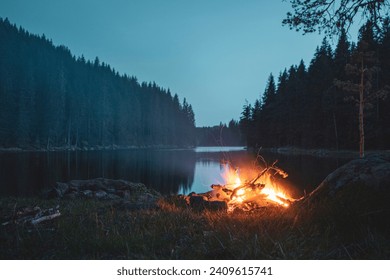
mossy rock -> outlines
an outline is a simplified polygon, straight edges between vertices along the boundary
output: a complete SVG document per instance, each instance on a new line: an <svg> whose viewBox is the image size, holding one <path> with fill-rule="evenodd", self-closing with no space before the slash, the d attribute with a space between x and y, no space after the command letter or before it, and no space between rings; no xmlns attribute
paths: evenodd
<svg viewBox="0 0 390 280"><path fill-rule="evenodd" d="M353 160L342 166L327 176L319 186L303 200L296 203L295 208L299 210L298 219L321 219L325 222L331 221L337 223L341 229L345 229L348 234L352 234L357 228L361 228L366 226L390 233L390 221L388 217L390 216L390 159L384 156L372 155L366 158Z"/></svg>

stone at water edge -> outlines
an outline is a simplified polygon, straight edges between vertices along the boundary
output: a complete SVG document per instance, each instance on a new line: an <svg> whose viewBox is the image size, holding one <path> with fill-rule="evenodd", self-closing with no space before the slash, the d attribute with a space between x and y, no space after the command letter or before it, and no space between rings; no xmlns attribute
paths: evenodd
<svg viewBox="0 0 390 280"><path fill-rule="evenodd" d="M61 196L62 196L69 191L69 187L68 185L63 183L57 182L56 185L55 190L56 188L57 193Z"/></svg>
<svg viewBox="0 0 390 280"><path fill-rule="evenodd" d="M105 198L107 197L107 193L106 192L102 190L99 190L94 193L94 194L96 198L101 199Z"/></svg>
<svg viewBox="0 0 390 280"><path fill-rule="evenodd" d="M93 191L103 190L104 189L104 185L101 180L97 179L92 179L88 180L70 180L72 181L68 182L68 185L78 190L82 191L86 190Z"/></svg>
<svg viewBox="0 0 390 280"><path fill-rule="evenodd" d="M359 236L363 238L367 234L374 231L386 235L390 234L390 225L389 221L390 211L390 158L385 156L371 155L366 158L353 160L340 167L326 177L320 185L312 192L307 196L293 203L291 209L295 216L293 225L317 223L318 222L332 225L337 228L338 233L347 236Z"/></svg>
<svg viewBox="0 0 390 280"><path fill-rule="evenodd" d="M66 198L70 199L83 198L89 199L112 200L118 200L129 201L133 203L149 205L156 203L157 199L161 197L161 194L154 190L147 187L143 184L139 183L134 183L123 180L119 180L100 178L84 180L72 180L66 183L59 182L51 189L45 193L45 197L50 198Z"/></svg>
<svg viewBox="0 0 390 280"><path fill-rule="evenodd" d="M326 177L320 185L309 195L308 200L313 199L319 196L333 196L347 186L356 185L364 185L370 188L373 192L377 192L383 194L390 194L390 158L387 156L370 155L365 158L353 160L340 167Z"/></svg>

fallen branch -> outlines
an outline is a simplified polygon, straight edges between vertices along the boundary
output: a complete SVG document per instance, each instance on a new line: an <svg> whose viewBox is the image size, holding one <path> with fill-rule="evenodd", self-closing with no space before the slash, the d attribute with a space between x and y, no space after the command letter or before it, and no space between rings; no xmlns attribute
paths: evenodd
<svg viewBox="0 0 390 280"><path fill-rule="evenodd" d="M15 212L13 216L10 219L10 220L2 223L2 227L11 224L24 224L29 223L33 225L36 225L42 222L46 221L51 220L60 216L61 214L59 210L59 206L54 207L56 208L51 208L43 210L40 207L37 206L33 207L28 207L22 208Z"/></svg>
<svg viewBox="0 0 390 280"><path fill-rule="evenodd" d="M50 215L44 216L30 220L31 224L35 225L42 222L54 219L55 218L60 216L61 215L59 211L57 209L56 213Z"/></svg>
<svg viewBox="0 0 390 280"><path fill-rule="evenodd" d="M272 170L276 172L272 175L274 176L278 174L279 175L283 177L281 178L287 178L288 176L288 174L283 170L276 166L277 161L278 162L276 159L271 166L266 166L266 168L261 171L256 178L250 181L251 184L253 184L258 180L264 175L268 172Z"/></svg>

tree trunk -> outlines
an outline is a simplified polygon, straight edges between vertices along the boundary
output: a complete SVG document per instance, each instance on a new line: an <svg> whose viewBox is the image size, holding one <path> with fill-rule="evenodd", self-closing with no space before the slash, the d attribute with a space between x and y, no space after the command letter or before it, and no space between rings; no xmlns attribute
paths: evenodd
<svg viewBox="0 0 390 280"><path fill-rule="evenodd" d="M360 148L359 152L360 154L360 158L363 158L364 156L364 107L364 64L363 59L362 57L361 68L361 78L359 90L359 97L360 95L359 102L359 128L360 144Z"/></svg>
<svg viewBox="0 0 390 280"><path fill-rule="evenodd" d="M364 122L363 124L364 118L364 111L363 113L364 104L361 100L359 106L359 123L360 141L360 157L363 158L364 156L364 143L365 138L364 131ZM361 95L362 97L362 92Z"/></svg>
<svg viewBox="0 0 390 280"><path fill-rule="evenodd" d="M338 132L337 127L337 123L335 114L333 111L333 115L334 131L335 133L336 147L337 152L339 149Z"/></svg>
<svg viewBox="0 0 390 280"><path fill-rule="evenodd" d="M69 115L68 124L67 139L67 144L69 150L71 147L71 118Z"/></svg>
<svg viewBox="0 0 390 280"><path fill-rule="evenodd" d="M47 151L50 149L50 136L48 136L47 141L47 149L46 147Z"/></svg>
<svg viewBox="0 0 390 280"><path fill-rule="evenodd" d="M76 131L75 148L77 149L78 148L79 136L79 128L77 128Z"/></svg>

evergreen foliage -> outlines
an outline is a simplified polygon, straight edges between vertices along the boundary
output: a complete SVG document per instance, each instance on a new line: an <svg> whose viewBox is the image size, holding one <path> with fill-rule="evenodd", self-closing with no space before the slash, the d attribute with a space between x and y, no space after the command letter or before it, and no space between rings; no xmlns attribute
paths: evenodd
<svg viewBox="0 0 390 280"><path fill-rule="evenodd" d="M36 36L0 17L0 147L45 148L59 147L76 148L104 147L111 146L193 146L195 142L195 117L191 106L185 99L181 105L177 95L172 96L170 91L162 88L153 83L139 83L136 77L121 75L107 64L97 58L93 61L86 60L83 56L76 58L65 46L56 46L44 36Z"/></svg>
<svg viewBox="0 0 390 280"><path fill-rule="evenodd" d="M365 80L365 111L364 115L365 135L365 146L369 149L390 149L390 106L389 97L385 98L388 91L390 72L390 43L389 20L387 19L384 25L383 31L375 31L372 24L368 21L361 29L359 39L356 47L348 42L346 34L343 30L333 51L325 38L322 43L317 49L307 69L302 60L298 66L294 65L280 73L276 87L273 76L269 77L264 94L253 105L245 104L240 121L241 130L247 141L248 146L257 147L270 147L291 146L309 148L347 149L357 149L359 145L359 106L354 102L352 97L354 93L339 84L346 84L359 86L360 75L351 75L350 70L356 63L356 57L361 56L362 44L369 50L370 58Z"/></svg>
<svg viewBox="0 0 390 280"><path fill-rule="evenodd" d="M228 125L221 123L218 125L211 127L200 127L196 128L197 134L197 146L241 146L245 145L245 141L242 137L240 130L239 122L233 119L229 121Z"/></svg>
<svg viewBox="0 0 390 280"><path fill-rule="evenodd" d="M323 32L328 35L340 34L351 27L356 19L364 22L369 21L373 22L373 27L378 31L384 27L384 23L390 12L390 0L302 0L290 0L290 2L293 12L288 12L285 19L283 20L283 24L288 26L292 29L303 32L303 34L313 32Z"/></svg>

